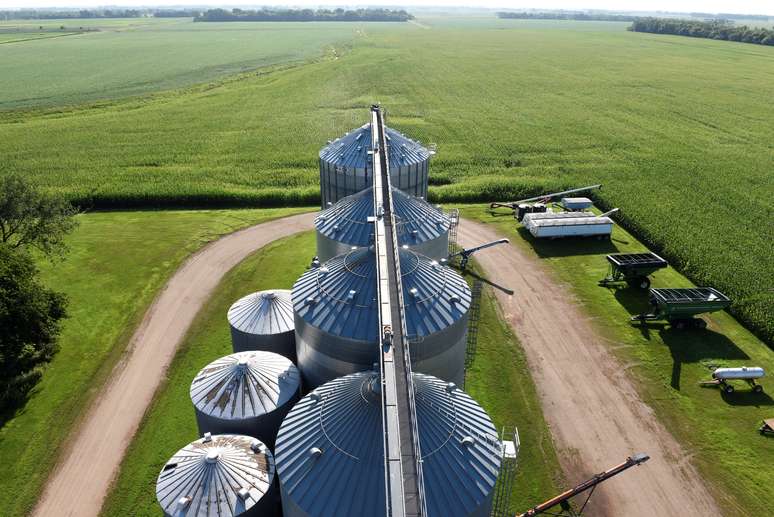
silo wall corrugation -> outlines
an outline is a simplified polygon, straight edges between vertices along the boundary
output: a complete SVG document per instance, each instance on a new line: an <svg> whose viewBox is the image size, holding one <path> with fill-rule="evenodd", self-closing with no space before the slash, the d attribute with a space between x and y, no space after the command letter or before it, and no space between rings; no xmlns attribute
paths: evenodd
<svg viewBox="0 0 774 517"><path fill-rule="evenodd" d="M297 392L287 403L271 412L257 417L241 419L223 419L211 416L194 407L200 437L208 432L214 434L239 434L256 438L263 442L273 450L279 428L284 418L300 398L301 392Z"/></svg>
<svg viewBox="0 0 774 517"><path fill-rule="evenodd" d="M413 246L410 243L408 248L417 253L439 261L448 257L448 232L444 232L438 237Z"/></svg>
<svg viewBox="0 0 774 517"><path fill-rule="evenodd" d="M238 352L258 350L276 353L285 357L295 362L296 358L295 343L295 334L292 330L287 332L272 334L255 334L243 332L230 325L233 352Z"/></svg>
<svg viewBox="0 0 774 517"><path fill-rule="evenodd" d="M375 344L333 336L310 325L300 317L296 316L296 341L298 361L297 365L302 374L306 388L311 389L340 376L371 369L378 358L378 350ZM432 375L461 386L464 382L464 372L468 315L466 314L448 328L419 340L412 339L411 350L413 367L415 371Z"/></svg>
<svg viewBox="0 0 774 517"><path fill-rule="evenodd" d="M298 359L297 366L301 372L306 389L313 389L324 383L341 376L360 371L371 369L377 359L377 348L374 344L363 341L349 339L331 335L309 324L296 314L295 318L296 334L296 348Z"/></svg>
<svg viewBox="0 0 774 517"><path fill-rule="evenodd" d="M448 257L448 232L443 232L440 236L434 239L414 245L409 244L409 249L432 259L439 261ZM329 238L317 231L317 256L321 262L325 262L338 255L350 252L353 246Z"/></svg>
<svg viewBox="0 0 774 517"><path fill-rule="evenodd" d="M419 342L411 342L412 369L416 372L432 375L448 382L453 382L459 386L464 386L464 374L467 340L467 333L468 313L447 328L423 339Z"/></svg>
<svg viewBox="0 0 774 517"><path fill-rule="evenodd" d="M373 181L371 169L339 166L320 158L321 209L327 208L329 203L333 204L344 197L357 193L371 186ZM393 186L413 196L426 198L428 191L428 168L429 161L425 160L419 163L406 166L390 165L390 171L391 181Z"/></svg>
<svg viewBox="0 0 774 517"><path fill-rule="evenodd" d="M317 234L317 256L321 262L325 262L338 255L349 252L353 246L329 238L318 231Z"/></svg>

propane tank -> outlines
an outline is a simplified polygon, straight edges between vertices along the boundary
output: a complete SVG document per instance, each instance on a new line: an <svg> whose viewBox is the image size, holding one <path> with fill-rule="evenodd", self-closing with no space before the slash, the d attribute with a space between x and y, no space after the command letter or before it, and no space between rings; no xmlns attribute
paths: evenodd
<svg viewBox="0 0 774 517"><path fill-rule="evenodd" d="M759 367L738 367L736 368L718 368L714 370L712 377L719 380L738 379L746 380L751 379L756 379L764 377L765 373L763 368Z"/></svg>

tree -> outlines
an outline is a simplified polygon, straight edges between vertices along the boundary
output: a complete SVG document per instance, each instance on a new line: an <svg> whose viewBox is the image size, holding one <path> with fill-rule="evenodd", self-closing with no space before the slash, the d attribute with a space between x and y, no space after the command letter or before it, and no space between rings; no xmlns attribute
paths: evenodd
<svg viewBox="0 0 774 517"><path fill-rule="evenodd" d="M16 250L5 244L0 245L0 412L5 413L22 403L41 376L40 367L52 359L58 348L56 343L60 328L59 322L66 314L66 301L63 295L47 289L37 280L37 269L30 254L23 250Z"/></svg>
<svg viewBox="0 0 774 517"><path fill-rule="evenodd" d="M14 249L23 248L35 248L50 257L63 254L67 249L63 238L76 228L77 224L74 216L78 211L62 198L42 194L27 181L18 176L11 175L0 178L0 242Z"/></svg>

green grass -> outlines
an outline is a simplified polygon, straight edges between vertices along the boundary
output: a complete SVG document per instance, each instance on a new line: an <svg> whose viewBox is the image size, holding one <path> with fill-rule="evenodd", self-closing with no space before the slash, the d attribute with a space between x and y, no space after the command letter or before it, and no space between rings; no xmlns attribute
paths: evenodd
<svg viewBox="0 0 774 517"><path fill-rule="evenodd" d="M231 271L222 281L215 293L198 315L170 367L165 385L159 392L127 453L118 478L102 511L103 516L124 515L129 511L135 516L158 515L158 507L155 498L155 481L162 466L175 451L198 436L189 393L190 382L198 371L210 361L231 352L230 337L225 315L231 303L247 293L267 288L290 288L304 270L315 249L314 233L308 232L273 243L252 255ZM490 412L496 425L518 425L524 446L519 462L520 470L514 489L513 507L523 509L554 492L559 469L549 432L544 421L523 355L516 340L496 314L493 298L489 295L484 298L476 360L469 381L470 393Z"/></svg>
<svg viewBox="0 0 774 517"><path fill-rule="evenodd" d="M610 346L635 380L638 390L660 419L686 449L686 454L697 467L728 515L763 515L768 513L774 496L774 440L759 435L757 429L762 419L774 416L774 382L764 379L763 384L768 393L752 394L743 382L737 385L738 391L732 395L724 395L716 388L699 387L699 382L711 378L711 365L734 366L762 366L768 372L774 371L774 352L746 330L727 313L714 313L708 317L709 329L703 330L678 331L657 323L641 328L629 323L629 316L648 310L647 294L637 289L600 288L596 283L607 274L606 253L643 251L644 247L628 233L617 227L609 244L591 240L537 241L518 228L512 217L492 217L481 207L465 207L462 211L463 216L481 220L495 226L510 238L514 245L530 249L548 265L559 281L567 284ZM670 267L653 275L653 287L687 287L693 285L683 276Z"/></svg>
<svg viewBox="0 0 774 517"><path fill-rule="evenodd" d="M60 341L61 350L44 372L42 380L23 409L0 429L0 502L5 516L25 515L37 499L41 487L73 425L86 405L99 390L119 357L138 322L162 285L187 256L207 242L242 227L304 210L302 209L276 210L180 211L85 214L79 217L81 225L69 239L71 251L63 263L41 263L45 283L56 290L66 293L69 299L69 318L65 321Z"/></svg>
<svg viewBox="0 0 774 517"><path fill-rule="evenodd" d="M601 205L622 207L621 220L643 240L661 252L697 283L713 285L734 298L734 314L774 345L774 257L771 166L774 154L770 136L774 129L774 47L628 32L618 23L526 21L487 19L429 18L422 24L346 25L351 50L305 66L257 71L231 80L147 98L32 113L13 111L0 116L0 173L19 172L86 206L212 206L312 204L319 198L317 152L325 142L366 121L367 105L379 100L389 109L388 123L422 141L438 143L438 154L432 163L430 199L447 202L511 198L548 189L602 182ZM182 23L56 39L45 45L85 45L73 54L88 59L89 38L108 38L105 48L133 55L124 69L101 68L100 74L122 74L153 49L124 44L141 33L150 42L166 41L169 53L208 44L218 56L222 47L209 37L269 38L281 46L293 40L308 49L292 23L267 30L263 24L194 27ZM18 74L42 74L45 67L34 69L24 59L17 74L2 74L0 81L16 81ZM342 29L326 24L309 32L315 39L331 30L343 38ZM28 80L28 84L59 88L60 81ZM174 77L177 64L163 73Z"/></svg>

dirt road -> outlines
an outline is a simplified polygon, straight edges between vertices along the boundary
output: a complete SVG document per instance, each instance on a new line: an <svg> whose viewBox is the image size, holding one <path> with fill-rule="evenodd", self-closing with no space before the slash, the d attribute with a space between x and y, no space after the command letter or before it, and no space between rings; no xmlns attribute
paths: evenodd
<svg viewBox="0 0 774 517"><path fill-rule="evenodd" d="M197 313L224 275L250 253L279 238L313 228L314 212L263 223L234 233L209 244L188 259L169 281L147 312L131 340L125 356L116 367L102 393L89 409L80 427L75 432L63 457L49 478L41 498L33 512L34 516L85 517L97 515L126 450L177 348Z"/></svg>
<svg viewBox="0 0 774 517"><path fill-rule="evenodd" d="M634 468L602 485L594 495L591 515L636 517L720 515L720 511L698 475L673 437L657 420L648 406L642 402L622 367L595 333L586 317L568 297L566 287L553 280L548 269L533 255L513 245L493 247L475 256L490 281L515 291L513 296L494 288L504 314L524 348L545 416L554 438L562 467L570 482L576 482L620 462L633 453L646 451L652 458L643 466ZM460 245L469 246L501 237L491 228L483 224L465 220L459 226Z"/></svg>

